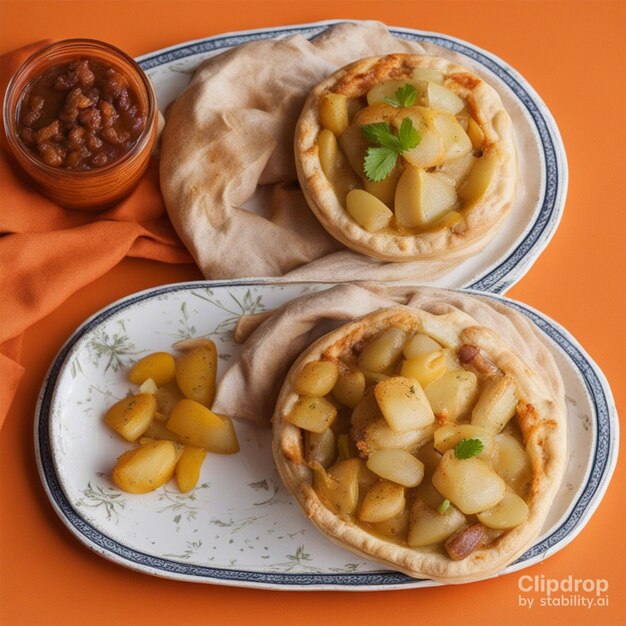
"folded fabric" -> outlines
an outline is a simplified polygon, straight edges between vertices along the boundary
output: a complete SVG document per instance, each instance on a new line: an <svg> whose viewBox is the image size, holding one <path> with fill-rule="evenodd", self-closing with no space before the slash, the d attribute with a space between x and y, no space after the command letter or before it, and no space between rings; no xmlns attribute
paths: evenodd
<svg viewBox="0 0 626 626"><path fill-rule="evenodd" d="M3 133L0 142L0 186L2 193L0 204L0 361L0 427L3 423L23 373L23 368L19 363L21 335L28 327L48 314L79 289L103 275L126 256L146 258L172 263L188 263L192 260L173 230L166 214L159 190L157 163L153 163L137 188L131 195L109 210L98 213L83 213L63 209L37 192L13 158ZM4 93L10 77L27 57L47 42L39 42L3 56L0 60L0 84Z"/></svg>
<svg viewBox="0 0 626 626"><path fill-rule="evenodd" d="M299 36L247 43L201 63L190 84L170 108L161 143L161 187L173 225L208 279L252 276L275 277L286 280L341 281L367 280L388 281L410 280L424 283L435 279L486 245L486 240L458 256L390 264L348 249L327 233L310 211L298 184L294 158L294 130L306 98L313 87L341 67L360 58L399 52L437 55L464 66L494 83L485 69L454 52L431 43L423 44L394 37L381 22L337 25L311 41ZM528 201L525 188L518 191L518 203ZM517 137L523 147L533 137ZM509 111L513 117L521 112Z"/></svg>
<svg viewBox="0 0 626 626"><path fill-rule="evenodd" d="M504 304L486 297L412 285L386 285L378 283L363 283L359 285L339 285L295 299L272 313L250 318L242 317L235 331L235 339L243 344L243 350L237 361L227 370L218 387L213 407L214 411L262 426L269 426L279 392L289 368L302 351L315 340L340 325L379 309L402 305L438 314L457 309L467 313L481 325L496 331L507 343L513 347L528 367L541 374L544 383L554 398L563 398L563 381L554 360L540 332L523 316Z"/></svg>

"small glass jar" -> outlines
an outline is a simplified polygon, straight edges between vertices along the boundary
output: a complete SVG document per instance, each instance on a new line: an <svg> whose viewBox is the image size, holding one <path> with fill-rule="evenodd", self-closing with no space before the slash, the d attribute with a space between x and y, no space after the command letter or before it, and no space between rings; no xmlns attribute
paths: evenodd
<svg viewBox="0 0 626 626"><path fill-rule="evenodd" d="M32 179L39 191L63 207L85 211L101 210L110 206L131 192L147 169L157 133L158 113L156 99L151 83L143 71L133 59L117 48L104 42L87 39L69 39L51 44L39 50L26 60L11 79L5 94L3 114L5 131L9 145L16 159ZM76 170L53 167L40 160L22 141L19 135L18 119L21 100L27 92L28 85L49 68L78 60L87 59L112 67L126 78L139 103L146 112L146 122L143 130L132 147L118 159L104 166L86 170Z"/></svg>

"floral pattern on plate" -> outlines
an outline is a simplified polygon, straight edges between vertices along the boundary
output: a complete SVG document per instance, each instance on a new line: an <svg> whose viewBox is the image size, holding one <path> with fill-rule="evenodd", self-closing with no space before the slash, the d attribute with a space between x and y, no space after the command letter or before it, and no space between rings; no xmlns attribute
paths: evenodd
<svg viewBox="0 0 626 626"><path fill-rule="evenodd" d="M109 478L116 458L129 446L104 426L103 417L108 405L135 390L127 380L128 367L134 360L156 350L168 351L177 340L193 336L212 337L219 351L218 379L241 351L230 335L239 314L265 312L307 292L329 288L329 284L272 284L264 281L184 283L141 292L111 305L84 323L70 338L57 357L42 388L36 419L36 441L41 477L54 508L71 531L86 545L117 563L153 574L196 581L275 588L389 589L433 585L432 581L416 581L396 572L381 572L378 565L338 548L309 523L281 483L273 464L270 430L236 422L241 451L234 456L207 456L197 489L182 495L171 482L152 493L139 496L119 492ZM545 558L567 544L584 526L603 494L615 461L617 424L610 393L601 373L572 338L555 323L523 305L493 295L528 316L546 335L565 380L569 418L569 463L563 488L556 499L540 540L506 572L518 570Z"/></svg>

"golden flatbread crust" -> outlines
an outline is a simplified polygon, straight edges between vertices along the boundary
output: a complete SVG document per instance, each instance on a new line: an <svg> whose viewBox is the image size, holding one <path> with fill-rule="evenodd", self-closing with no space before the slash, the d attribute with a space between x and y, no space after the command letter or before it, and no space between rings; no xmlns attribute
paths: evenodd
<svg viewBox="0 0 626 626"><path fill-rule="evenodd" d="M438 57L406 54L394 54L362 59L337 71L321 83L310 93L298 122L295 135L295 152L298 177L309 206L327 231L343 244L356 251L375 258L387 261L409 261L418 259L457 258L463 259L480 251L495 235L514 200L517 178L517 160L511 119L496 91L479 77L460 66ZM407 78L415 68L431 68L444 73L444 85L465 100L473 116L485 134L487 149L497 155L497 168L489 189L481 200L463 211L467 227L462 233L447 227L413 235L370 233L354 221L339 201L331 184L322 171L316 139L322 128L319 121L320 98L328 91L342 93L351 98L364 96L371 87L385 80Z"/></svg>
<svg viewBox="0 0 626 626"><path fill-rule="evenodd" d="M273 453L278 470L285 484L297 499L308 518L330 538L344 548L417 578L427 578L449 583L462 583L494 576L525 552L538 536L563 477L566 465L566 417L563 398L554 398L542 381L541 372L532 372L511 347L495 331L478 325L472 317L457 309L438 315L401 306L375 312L349 323L321 338L302 354L290 369L280 393L273 419ZM427 548L413 548L396 544L373 535L349 520L339 517L324 505L312 487L312 473L304 459L302 430L284 420L299 397L294 390L294 383L306 363L323 359L336 362L353 346L364 343L381 331L394 325L412 333L422 332L435 338L443 345L454 350L467 343L477 346L481 353L515 381L517 389L519 424L533 471L528 498L529 516L526 522L504 534L488 547L479 549L462 561L454 561L446 555Z"/></svg>

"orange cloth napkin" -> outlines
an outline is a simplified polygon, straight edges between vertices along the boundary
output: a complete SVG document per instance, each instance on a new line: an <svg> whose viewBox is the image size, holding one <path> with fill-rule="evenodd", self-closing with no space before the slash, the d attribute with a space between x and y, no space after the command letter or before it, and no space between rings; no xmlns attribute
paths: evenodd
<svg viewBox="0 0 626 626"><path fill-rule="evenodd" d="M158 164L154 162L134 192L111 209L101 213L83 213L63 209L38 193L12 157L3 131L0 143L0 426L1 427L25 369L19 363L22 333L31 325L51 312L77 290L103 275L126 256L146 258L172 263L191 263L192 259L175 233L167 216L159 189ZM3 94L12 75L27 57L47 42L40 42L0 57L0 84Z"/></svg>

